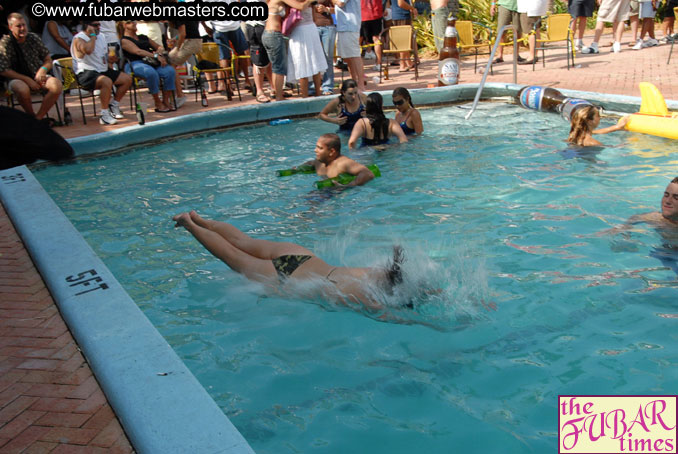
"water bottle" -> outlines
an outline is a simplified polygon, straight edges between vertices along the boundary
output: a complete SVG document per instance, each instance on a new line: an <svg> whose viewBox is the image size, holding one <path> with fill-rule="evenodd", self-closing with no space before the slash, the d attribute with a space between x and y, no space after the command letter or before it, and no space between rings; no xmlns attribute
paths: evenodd
<svg viewBox="0 0 678 454"><path fill-rule="evenodd" d="M65 125L71 125L73 122L70 112L68 109L65 109L64 116L64 121Z"/></svg>
<svg viewBox="0 0 678 454"><path fill-rule="evenodd" d="M137 103L136 106L136 114L139 126L140 125L144 125L145 123L145 116L143 111L139 103Z"/></svg>
<svg viewBox="0 0 678 454"><path fill-rule="evenodd" d="M276 174L280 177L289 176L297 174L311 174L315 173L315 167L311 165L301 165L297 167L289 169L278 170Z"/></svg>
<svg viewBox="0 0 678 454"><path fill-rule="evenodd" d="M334 186L333 180L339 183L342 185L346 185L352 182L356 177L356 176L345 173L343 173L336 177L320 180L315 183L318 189L328 188ZM375 164L371 164L366 167L372 172L375 177L380 177L381 175L379 168Z"/></svg>
<svg viewBox="0 0 678 454"><path fill-rule="evenodd" d="M201 90L201 103L202 107L206 107L208 106L208 102L206 94L204 90Z"/></svg>
<svg viewBox="0 0 678 454"><path fill-rule="evenodd" d="M271 120L269 123L269 124L274 126L276 125L287 124L292 122L292 120L288 118L284 118L286 119L281 119Z"/></svg>

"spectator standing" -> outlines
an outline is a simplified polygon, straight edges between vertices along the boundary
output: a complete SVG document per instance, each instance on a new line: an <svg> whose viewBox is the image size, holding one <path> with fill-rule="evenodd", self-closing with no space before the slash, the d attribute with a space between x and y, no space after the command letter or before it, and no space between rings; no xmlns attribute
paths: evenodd
<svg viewBox="0 0 678 454"><path fill-rule="evenodd" d="M380 38L384 28L384 9L382 0L361 0L361 33L363 40L363 44L373 44L376 61L375 70L380 71L382 60L382 44Z"/></svg>
<svg viewBox="0 0 678 454"><path fill-rule="evenodd" d="M357 82L360 92L364 91L365 85L364 72L359 41L361 22L361 7L360 0L332 0L335 6L335 12L337 23L337 51L342 60L347 64L351 78Z"/></svg>
<svg viewBox="0 0 678 454"><path fill-rule="evenodd" d="M391 19L394 26L405 25L412 25L412 19L416 17L418 13L411 0L396 0L391 2ZM410 62L406 51L400 54L399 62L400 64L399 72L405 72L411 70L417 62Z"/></svg>
<svg viewBox="0 0 678 454"><path fill-rule="evenodd" d="M309 78L312 78L315 86L315 95L319 96L321 92L322 75L327 68L327 63L318 32L312 17L312 9L309 5L301 11L302 19L291 32L289 41L287 69L287 78L288 82L293 83L299 81L301 96L305 98L309 96Z"/></svg>
<svg viewBox="0 0 678 454"><path fill-rule="evenodd" d="M663 39L666 43L670 43L674 41L675 37L672 36L674 32L675 15L674 10L675 7L678 7L678 0L665 0L665 3L662 16L662 21Z"/></svg>
<svg viewBox="0 0 678 454"><path fill-rule="evenodd" d="M202 39L200 34L198 21L176 21L175 23L177 34L175 38L171 39L168 43L172 47L168 55L169 62L173 67L184 65L191 56L200 52L202 48ZM175 71L176 75L175 85L176 89L176 107L179 108L186 102L186 98L182 90L182 86L179 73Z"/></svg>
<svg viewBox="0 0 678 454"><path fill-rule="evenodd" d="M568 10L573 19L572 32L575 37L575 49L580 52L583 47L583 38L586 28L587 18L592 17L594 9L594 0L568 0Z"/></svg>
<svg viewBox="0 0 678 454"><path fill-rule="evenodd" d="M256 89L256 100L261 103L267 103L271 101L264 91L263 85L264 83L264 74L268 79L270 84L273 86L271 64L268 55L262 41L262 38L265 27L265 21L245 21L245 36L248 42L251 61L254 67L253 76ZM260 0L247 0L251 3L260 3Z"/></svg>
<svg viewBox="0 0 678 454"><path fill-rule="evenodd" d="M50 20L45 23L42 35L42 40L48 49L53 60L70 57L70 48L73 38L73 34L67 25L62 20Z"/></svg>
<svg viewBox="0 0 678 454"><path fill-rule="evenodd" d="M639 2L635 0L630 0L630 6L629 19L632 36L632 40L627 44L631 47L637 43L638 39L639 12Z"/></svg>
<svg viewBox="0 0 678 454"><path fill-rule="evenodd" d="M520 39L522 35L520 14L518 11L517 0L492 0L490 8L490 16L493 17L496 12L497 18L497 32L506 25L512 24L514 28L513 39ZM502 44L497 50L497 57L493 63L503 63L504 47ZM518 63L526 60L518 55L513 58L517 58ZM502 42L506 42L506 30L501 37ZM446 22L443 22L443 33Z"/></svg>
<svg viewBox="0 0 678 454"><path fill-rule="evenodd" d="M120 119L124 118L120 110L120 101L132 84L132 80L129 75L109 67L110 62L108 58L108 46L105 38L100 37L99 30L100 25L99 21L87 21L83 23L84 29L75 36L71 47L74 69L80 85L87 90L92 91L96 89L100 90L100 99L101 105L100 124L115 124ZM114 99L111 100L113 85L117 87Z"/></svg>
<svg viewBox="0 0 678 454"><path fill-rule="evenodd" d="M234 52L238 55L246 55L248 52L248 45L244 35L241 29L241 21L211 21L207 31L212 35L214 42L218 44L220 56L220 66L223 68L230 68L231 50L229 42L232 44ZM247 62L244 59L239 61L235 66L236 73L242 69L243 71L246 85L250 85L249 76L249 70ZM225 90L230 99L232 92L229 79L225 77L222 78L226 80L225 88L223 86L219 90ZM231 1L226 1L226 3L231 3ZM220 80L220 84L224 83Z"/></svg>
<svg viewBox="0 0 678 454"><path fill-rule="evenodd" d="M597 22L593 41L590 46L584 46L581 51L586 54L590 53L599 54L598 43L603 32L605 22L609 22L613 23L613 31L614 35L613 52L617 53L621 51L621 40L624 29L624 21L628 19L630 10L630 0L602 0L598 12Z"/></svg>
<svg viewBox="0 0 678 454"><path fill-rule="evenodd" d="M456 17L458 10L458 0L431 0L431 19L435 45L438 53L443 46L444 36L448 17L451 13ZM514 3L517 0L510 0ZM492 0L493 5L496 0ZM501 47L499 51L503 51Z"/></svg>
<svg viewBox="0 0 678 454"><path fill-rule="evenodd" d="M321 87L323 95L329 95L333 94L334 86L334 73L333 60L335 49L335 43L337 34L336 27L332 18L332 14L335 10L331 0L320 0L317 4L313 6L313 19L318 31L328 67L324 73L322 79L322 85Z"/></svg>
<svg viewBox="0 0 678 454"><path fill-rule="evenodd" d="M652 47L658 45L658 42L655 37L654 28L654 19L656 12L657 0L639 0L639 18L642 26L640 36L633 47L634 50L639 50L645 47ZM646 34L648 34L648 38L645 42L643 39Z"/></svg>
<svg viewBox="0 0 678 454"><path fill-rule="evenodd" d="M528 40L530 58L524 61L519 62L519 64L526 65L531 65L538 60L536 53L536 43L540 36L540 27L534 25L540 22L541 16L545 15L548 5L548 0L518 0L516 4L521 15L521 28L524 33L529 33Z"/></svg>
<svg viewBox="0 0 678 454"><path fill-rule="evenodd" d="M58 79L48 74L52 67L52 61L49 51L36 34L28 32L25 18L20 13L9 13L7 22L10 34L3 36L0 40L0 76L9 80L9 88L26 113L38 119L42 119L56 102L62 92L62 84ZM44 94L43 100L38 112L34 113L31 97L32 92L40 92Z"/></svg>

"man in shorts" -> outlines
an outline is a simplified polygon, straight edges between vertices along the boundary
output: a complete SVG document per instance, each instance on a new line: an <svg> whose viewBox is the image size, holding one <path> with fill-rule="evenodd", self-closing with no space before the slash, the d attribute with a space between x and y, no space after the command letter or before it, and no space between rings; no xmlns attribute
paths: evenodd
<svg viewBox="0 0 678 454"><path fill-rule="evenodd" d="M444 35L447 23L448 16L451 14L456 17L459 7L458 0L431 0L431 20L435 45L439 53L444 44Z"/></svg>
<svg viewBox="0 0 678 454"><path fill-rule="evenodd" d="M583 38L586 27L587 18L592 17L594 9L594 0L568 0L568 11L573 18L572 27L573 36L576 36L575 41L575 48L577 51L581 51L583 47Z"/></svg>
<svg viewBox="0 0 678 454"><path fill-rule="evenodd" d="M597 22L593 41L590 46L584 46L581 53L588 54L590 53L595 54L599 53L599 46L598 44L604 30L605 22L609 22L613 23L614 42L612 48L613 52L617 53L621 51L621 41L624 30L624 22L629 18L630 4L630 0L602 0L598 13Z"/></svg>
<svg viewBox="0 0 678 454"><path fill-rule="evenodd" d="M245 37L249 45L250 58L254 68L254 79L256 90L256 101L262 103L267 103L271 101L264 91L263 87L265 74L268 79L270 84L272 84L272 67L267 52L262 43L262 37L265 27L265 21L246 21ZM259 0L247 0L252 3Z"/></svg>
<svg viewBox="0 0 678 454"><path fill-rule="evenodd" d="M497 31L508 24L512 24L514 28L513 39L520 39L522 34L520 20L520 14L517 10L517 0L492 0L490 8L490 16L492 17L497 13ZM504 52L504 46L501 44L497 50L497 57L494 62L495 64L504 62L503 56ZM501 42L506 42L506 35L507 31L504 31L501 38ZM520 62L525 61L525 59L517 55L517 61Z"/></svg>
<svg viewBox="0 0 678 454"><path fill-rule="evenodd" d="M374 69L379 71L381 67L382 57L382 44L380 40L380 36L384 29L384 22L383 18L384 12L382 0L361 0L361 16L362 20L361 29L361 34L363 45L370 44L374 44L374 53L376 57L376 65Z"/></svg>
<svg viewBox="0 0 678 454"><path fill-rule="evenodd" d="M359 92L364 92L365 88L364 75L364 71L359 41L361 22L361 5L360 0L331 0L335 6L335 11L337 26L337 53L343 60L347 64L351 78L357 82L358 86Z"/></svg>
<svg viewBox="0 0 678 454"><path fill-rule="evenodd" d="M655 39L654 26L654 19L656 12L658 0L639 0L639 16L642 26L640 37L633 47L634 50L640 50L640 48L657 46L660 43ZM643 42L643 37L647 34L649 35L647 40Z"/></svg>
<svg viewBox="0 0 678 454"><path fill-rule="evenodd" d="M9 88L26 113L38 119L42 119L56 102L62 92L62 83L57 79L47 74L53 66L49 51L38 36L33 33L29 33L25 18L19 13L10 13L7 22L11 34L3 36L0 42L0 76L4 77L9 80ZM44 97L40 108L36 114L33 109L31 95L38 92L43 93ZM23 59L18 53L22 53Z"/></svg>
<svg viewBox="0 0 678 454"><path fill-rule="evenodd" d="M71 52L74 68L79 84L85 89L89 91L99 90L101 106L100 119L100 124L116 124L118 119L124 118L120 110L120 102L132 83L132 78L127 74L109 67L107 42L100 35L100 26L99 21L83 22L84 30L76 34L71 45ZM114 99L111 100L113 85L117 87Z"/></svg>
<svg viewBox="0 0 678 454"><path fill-rule="evenodd" d="M242 31L240 21L211 21L207 30L217 44L219 49L220 58L219 63L221 68L231 68L231 43L234 51L238 55L246 55L248 52L248 44ZM229 100L233 97L229 79L221 72L218 90L225 91ZM244 59L239 61L235 68L236 73L243 69L245 84L250 85L247 63Z"/></svg>
<svg viewBox="0 0 678 454"><path fill-rule="evenodd" d="M521 30L525 33L529 33L528 38L528 42L530 54L530 59L518 63L522 65L531 65L538 60L536 52L536 47L537 41L540 37L540 29L539 24L542 16L546 14L548 3L546 0L517 0L518 11L521 13Z"/></svg>

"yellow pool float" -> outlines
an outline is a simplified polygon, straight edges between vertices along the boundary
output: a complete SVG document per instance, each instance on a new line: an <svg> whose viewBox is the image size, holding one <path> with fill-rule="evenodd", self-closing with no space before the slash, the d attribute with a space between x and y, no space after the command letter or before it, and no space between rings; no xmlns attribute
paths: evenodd
<svg viewBox="0 0 678 454"><path fill-rule="evenodd" d="M631 115L628 122L625 127L626 130L648 134L673 139L678 139L678 113L673 113L669 112L664 98L660 92L653 84L646 82L641 82L639 85L641 93L641 105L640 112Z"/></svg>

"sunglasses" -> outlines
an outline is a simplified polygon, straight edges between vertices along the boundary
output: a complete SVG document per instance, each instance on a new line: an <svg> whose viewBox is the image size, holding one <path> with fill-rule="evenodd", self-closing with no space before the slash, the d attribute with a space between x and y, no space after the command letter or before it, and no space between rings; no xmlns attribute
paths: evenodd
<svg viewBox="0 0 678 454"><path fill-rule="evenodd" d="M393 104L396 106L399 106L405 103L405 101L406 100L402 99L398 101L393 100Z"/></svg>

